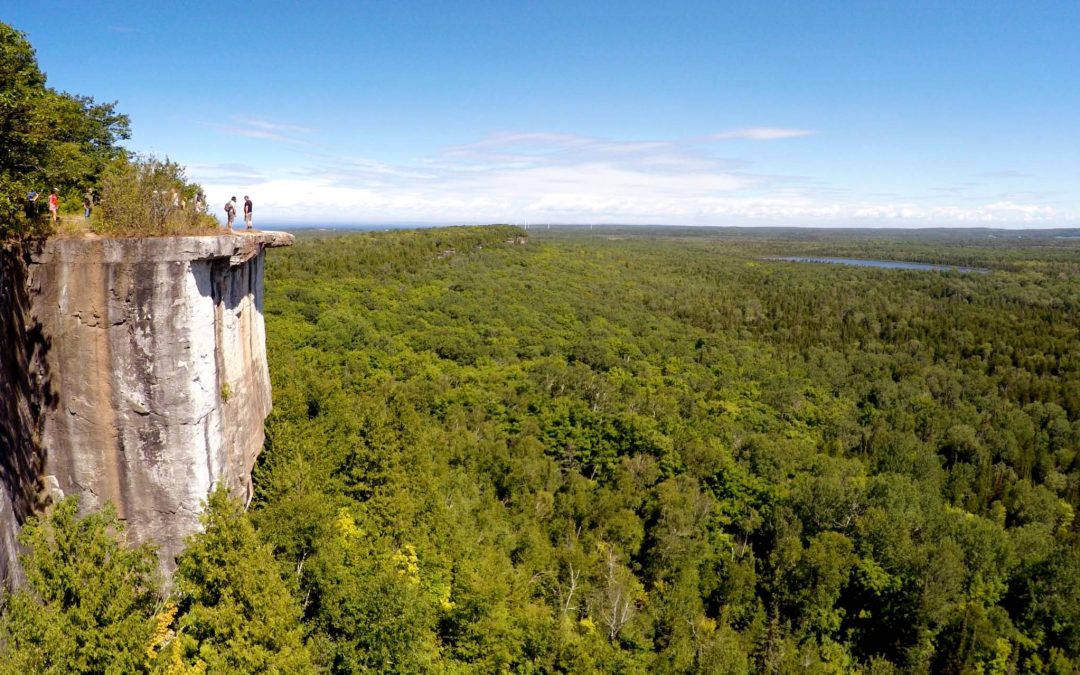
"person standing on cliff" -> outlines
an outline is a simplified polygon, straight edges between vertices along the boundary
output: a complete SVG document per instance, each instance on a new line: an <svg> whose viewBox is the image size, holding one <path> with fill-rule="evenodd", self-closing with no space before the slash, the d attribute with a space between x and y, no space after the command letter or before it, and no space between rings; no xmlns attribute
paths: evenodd
<svg viewBox="0 0 1080 675"><path fill-rule="evenodd" d="M246 226L246 230L252 230L253 226L252 222L253 216L253 204L249 196L244 196L244 221Z"/></svg>
<svg viewBox="0 0 1080 675"><path fill-rule="evenodd" d="M237 199L234 195L229 202L228 200L225 205L225 210L227 217L227 226L230 231L233 229L233 224L235 220L236 212L236 203Z"/></svg>
<svg viewBox="0 0 1080 675"><path fill-rule="evenodd" d="M93 205L93 195L91 190L87 190L84 196L83 202L84 212L84 218L89 219L90 217Z"/></svg>
<svg viewBox="0 0 1080 675"><path fill-rule="evenodd" d="M48 199L48 206L51 216L51 222L54 226L58 220L58 190L54 189L51 193Z"/></svg>
<svg viewBox="0 0 1080 675"><path fill-rule="evenodd" d="M35 218L37 214L37 205L38 193L32 189L27 194L25 206L25 215L28 220L31 220Z"/></svg>

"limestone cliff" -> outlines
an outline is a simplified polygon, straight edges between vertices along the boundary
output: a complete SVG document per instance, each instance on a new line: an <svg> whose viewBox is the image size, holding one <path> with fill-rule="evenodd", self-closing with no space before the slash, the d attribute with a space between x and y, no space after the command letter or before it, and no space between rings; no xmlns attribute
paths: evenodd
<svg viewBox="0 0 1080 675"><path fill-rule="evenodd" d="M265 248L292 244L292 236L282 232L201 237L161 237L137 239L54 239L32 245L10 246L0 258L0 336L4 342L0 373L0 563L7 577L17 573L13 540L16 524L52 498L79 492L84 509L93 509L112 499L133 540L157 543L166 571L188 535L197 530L200 505L214 485L223 483L242 500L250 498L252 467L263 443L263 423L271 405L262 313Z"/></svg>

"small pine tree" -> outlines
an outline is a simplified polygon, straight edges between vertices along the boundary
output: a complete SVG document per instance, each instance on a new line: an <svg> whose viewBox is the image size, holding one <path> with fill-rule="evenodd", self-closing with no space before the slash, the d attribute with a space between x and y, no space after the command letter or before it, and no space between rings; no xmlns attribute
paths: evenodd
<svg viewBox="0 0 1080 675"><path fill-rule="evenodd" d="M179 615L177 623L183 661L192 665L206 664L208 672L264 672L303 673L316 671L311 656L305 645L299 607L281 577L269 547L261 542L241 506L229 498L223 487L210 495L208 506L201 519L205 530L191 537L186 550L178 559L178 566L174 579ZM175 647L169 652L175 656Z"/></svg>
<svg viewBox="0 0 1080 675"><path fill-rule="evenodd" d="M19 539L29 552L21 558L28 584L8 598L0 624L0 673L124 673L145 672L145 648L153 633L153 620L159 601L157 559L151 546L126 547L123 528L111 503L100 511L79 518L77 497L70 497L56 504L49 513L27 520Z"/></svg>

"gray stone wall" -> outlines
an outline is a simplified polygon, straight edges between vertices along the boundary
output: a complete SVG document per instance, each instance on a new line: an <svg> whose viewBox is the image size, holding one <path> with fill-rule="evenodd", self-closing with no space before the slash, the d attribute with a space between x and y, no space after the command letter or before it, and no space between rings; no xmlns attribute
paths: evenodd
<svg viewBox="0 0 1080 675"><path fill-rule="evenodd" d="M13 517L18 521L50 499L78 492L84 509L95 509L111 499L134 542L153 541L159 548L163 570L169 573L186 537L197 530L201 503L219 482L245 501L250 497L252 467L263 443L263 423L271 405L262 310L265 247L291 245L292 237L281 232L198 237L164 237L137 239L52 239L32 250L8 251L23 267L2 276L5 286L21 287L22 299L1 307L3 338L17 343L23 356L3 366L0 395L16 389L14 398L27 402L0 408L0 429L12 428L14 438L30 437L30 448L12 449L28 458L2 478ZM5 542L5 504L0 504L0 548L11 546ZM38 490L26 507L26 485ZM0 550L0 564L12 554Z"/></svg>

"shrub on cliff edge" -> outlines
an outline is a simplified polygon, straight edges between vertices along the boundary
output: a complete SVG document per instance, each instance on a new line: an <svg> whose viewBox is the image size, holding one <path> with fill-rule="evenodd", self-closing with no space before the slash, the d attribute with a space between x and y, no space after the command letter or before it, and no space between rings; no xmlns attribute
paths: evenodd
<svg viewBox="0 0 1080 675"><path fill-rule="evenodd" d="M153 236L191 234L213 234L218 226L216 220L195 208L195 194L199 189L198 185L186 181L184 168L177 163L151 156L131 159L123 158L111 163L103 173L101 198L92 225L95 232L111 236Z"/></svg>

